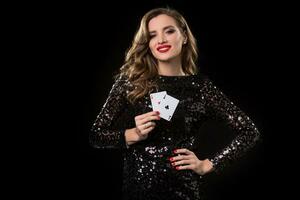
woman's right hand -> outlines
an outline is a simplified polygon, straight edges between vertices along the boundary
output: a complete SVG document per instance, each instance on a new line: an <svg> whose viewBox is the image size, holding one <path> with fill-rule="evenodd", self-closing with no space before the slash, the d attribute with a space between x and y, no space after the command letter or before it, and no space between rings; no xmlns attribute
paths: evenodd
<svg viewBox="0 0 300 200"><path fill-rule="evenodd" d="M125 132L125 137L127 145L130 145L142 140L145 140L148 136L149 133L154 129L156 125L154 121L155 120L160 120L159 112L157 111L152 111L135 117L135 123L136 127L131 129L127 129Z"/></svg>

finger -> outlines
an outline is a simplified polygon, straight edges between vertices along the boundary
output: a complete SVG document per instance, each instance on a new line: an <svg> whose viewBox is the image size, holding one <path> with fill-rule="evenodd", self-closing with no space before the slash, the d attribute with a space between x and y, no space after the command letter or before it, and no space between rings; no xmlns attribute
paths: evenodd
<svg viewBox="0 0 300 200"><path fill-rule="evenodd" d="M146 129L152 126L154 127L156 124L155 122L150 121L146 123L141 126L144 126L144 129Z"/></svg>
<svg viewBox="0 0 300 200"><path fill-rule="evenodd" d="M146 118L144 117L159 115L159 112L157 111L153 111L140 115L136 116L136 119L139 120Z"/></svg>
<svg viewBox="0 0 300 200"><path fill-rule="evenodd" d="M181 161L173 162L170 164L173 166L184 165L188 165L193 164L193 160L179 160Z"/></svg>
<svg viewBox="0 0 300 200"><path fill-rule="evenodd" d="M176 161L183 160L191 159L191 157L186 155L179 155L177 156L171 157L169 160L172 162Z"/></svg>
<svg viewBox="0 0 300 200"><path fill-rule="evenodd" d="M189 164L191 165L186 165L176 166L175 169L178 170L193 170L194 169L194 165Z"/></svg>
<svg viewBox="0 0 300 200"><path fill-rule="evenodd" d="M185 148L181 149L175 149L173 152L176 154L183 154L191 155L195 154L191 151Z"/></svg>
<svg viewBox="0 0 300 200"><path fill-rule="evenodd" d="M149 132L150 133L155 127L154 126L150 126L150 127L141 131L141 134L145 136L146 134L147 136Z"/></svg>
<svg viewBox="0 0 300 200"><path fill-rule="evenodd" d="M141 131L146 129L152 126L155 126L156 125L155 122L149 121L151 122L148 122L139 126L139 128Z"/></svg>
<svg viewBox="0 0 300 200"><path fill-rule="evenodd" d="M159 115L159 112L157 111L153 111L140 115L136 116L135 118L136 120L140 120L145 118L149 116L152 116Z"/></svg>
<svg viewBox="0 0 300 200"><path fill-rule="evenodd" d="M139 131L137 134L142 138L144 139L148 137L149 132L153 130L154 128L154 126L151 126L147 128Z"/></svg>
<svg viewBox="0 0 300 200"><path fill-rule="evenodd" d="M137 124L140 125L150 121L156 120L160 120L160 116L156 115L158 116L151 116L145 117L145 118L138 121Z"/></svg>
<svg viewBox="0 0 300 200"><path fill-rule="evenodd" d="M154 127L156 125L155 122L150 122L152 121L148 122L144 124L137 126L137 128L138 128L140 132L146 129L148 129L148 128L153 126Z"/></svg>

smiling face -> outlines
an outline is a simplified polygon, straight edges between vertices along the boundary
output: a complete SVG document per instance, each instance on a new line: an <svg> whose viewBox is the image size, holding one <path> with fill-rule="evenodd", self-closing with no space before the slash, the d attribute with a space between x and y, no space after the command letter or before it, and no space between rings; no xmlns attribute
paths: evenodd
<svg viewBox="0 0 300 200"><path fill-rule="evenodd" d="M154 57L160 62L167 62L176 59L180 60L181 53L182 47L186 39L185 35L181 32L174 19L174 18L164 14L161 14L151 19L148 24L148 28L150 37L149 47Z"/></svg>

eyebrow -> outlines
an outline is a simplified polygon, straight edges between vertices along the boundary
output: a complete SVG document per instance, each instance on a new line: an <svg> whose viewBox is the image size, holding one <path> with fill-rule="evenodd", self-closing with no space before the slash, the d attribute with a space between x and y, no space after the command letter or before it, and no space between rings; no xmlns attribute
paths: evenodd
<svg viewBox="0 0 300 200"><path fill-rule="evenodd" d="M163 30L165 30L169 28L174 28L174 26L170 25L163 28ZM151 31L148 33L152 34L150 33L155 33L157 31Z"/></svg>

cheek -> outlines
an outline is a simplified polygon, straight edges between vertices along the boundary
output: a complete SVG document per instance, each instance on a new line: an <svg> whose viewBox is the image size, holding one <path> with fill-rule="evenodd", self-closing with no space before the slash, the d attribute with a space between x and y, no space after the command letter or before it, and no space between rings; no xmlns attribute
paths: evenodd
<svg viewBox="0 0 300 200"><path fill-rule="evenodd" d="M181 42L177 44L177 48L180 52L182 49L182 43Z"/></svg>
<svg viewBox="0 0 300 200"><path fill-rule="evenodd" d="M172 36L174 37L170 38L170 42L171 40L173 44L172 44L175 48L176 49L183 47L182 46L183 41L181 37L177 36Z"/></svg>

